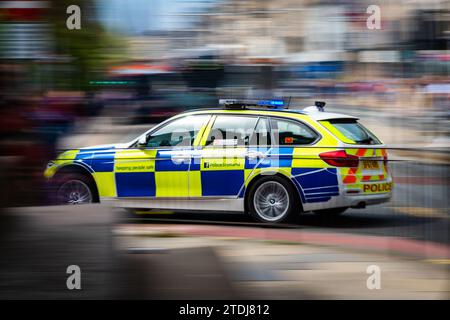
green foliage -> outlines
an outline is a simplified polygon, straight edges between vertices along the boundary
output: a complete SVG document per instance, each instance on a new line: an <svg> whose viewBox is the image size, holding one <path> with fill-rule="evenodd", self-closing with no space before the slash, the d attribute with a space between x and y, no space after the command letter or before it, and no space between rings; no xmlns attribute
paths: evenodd
<svg viewBox="0 0 450 320"><path fill-rule="evenodd" d="M123 56L124 45L122 39L107 32L99 23L96 18L96 12L95 1L87 0L52 0L48 19L52 27L53 36L56 54L68 58L66 62L67 68L59 69L56 75L57 79L57 83L65 83L66 89L87 90L89 87L89 81L96 78L101 78L101 75L111 63L120 60ZM71 5L78 5L81 10L81 29L77 30L69 30L66 25L67 18L71 15L66 13L66 8Z"/></svg>

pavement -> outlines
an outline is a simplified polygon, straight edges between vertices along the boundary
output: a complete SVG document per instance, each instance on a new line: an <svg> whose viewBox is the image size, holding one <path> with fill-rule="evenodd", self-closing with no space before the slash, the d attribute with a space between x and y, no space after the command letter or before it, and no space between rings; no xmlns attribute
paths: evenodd
<svg viewBox="0 0 450 320"><path fill-rule="evenodd" d="M399 237L377 236L315 230L314 231L294 229L265 228L261 226L257 227L230 226L210 225L184 224L160 224L156 225L148 224L146 225L129 223L115 228L117 234L122 235L154 236L158 237L162 236L173 237L181 236L212 237L220 237L238 239L248 239L290 243L295 244L303 244L333 246L359 250L372 251L379 251L386 253L402 255L427 260L435 260L450 261L450 246L429 241L423 241Z"/></svg>
<svg viewBox="0 0 450 320"><path fill-rule="evenodd" d="M427 260L407 258L387 252L377 253L338 247L331 244L325 245L314 245L286 240L278 241L269 237L262 239L255 238L250 233L251 239L245 239L219 233L199 236L177 229L178 233L170 235L162 227L148 229L146 234L142 229L116 229L115 233L122 247L144 248L148 247L163 249L167 252L190 248L210 248L214 253L223 273L219 276L226 278L235 297L246 299L450 299L448 260ZM380 289L369 289L367 284L370 274L367 269L371 266L376 266L380 271ZM186 260L178 261L180 269L201 257L192 255ZM181 283L170 288L174 293L187 288ZM204 277L215 279L218 274L204 274Z"/></svg>

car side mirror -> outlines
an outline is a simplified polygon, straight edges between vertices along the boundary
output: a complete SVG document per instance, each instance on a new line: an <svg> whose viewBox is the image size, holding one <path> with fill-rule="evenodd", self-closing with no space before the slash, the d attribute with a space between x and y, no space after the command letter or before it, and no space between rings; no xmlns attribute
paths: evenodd
<svg viewBox="0 0 450 320"><path fill-rule="evenodd" d="M139 139L137 145L138 148L145 148L147 144L147 139L146 135L142 135Z"/></svg>

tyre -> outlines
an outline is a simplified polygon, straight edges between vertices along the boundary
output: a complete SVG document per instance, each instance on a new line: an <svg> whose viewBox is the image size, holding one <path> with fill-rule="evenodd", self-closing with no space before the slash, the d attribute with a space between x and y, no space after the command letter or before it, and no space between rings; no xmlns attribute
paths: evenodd
<svg viewBox="0 0 450 320"><path fill-rule="evenodd" d="M317 215L325 218L328 217L332 218L333 217L338 217L348 209L348 207L344 207L340 208L332 208L330 209L316 210L312 212Z"/></svg>
<svg viewBox="0 0 450 320"><path fill-rule="evenodd" d="M53 193L54 202L59 205L67 204L68 205L87 204L97 202L99 201L99 199L96 186L92 178L84 174L78 173L62 173L55 177Z"/></svg>
<svg viewBox="0 0 450 320"><path fill-rule="evenodd" d="M296 189L286 180L278 176L268 176L262 178L252 185L250 189L246 200L249 214L257 221L269 223L279 223L288 221L300 212L300 208Z"/></svg>

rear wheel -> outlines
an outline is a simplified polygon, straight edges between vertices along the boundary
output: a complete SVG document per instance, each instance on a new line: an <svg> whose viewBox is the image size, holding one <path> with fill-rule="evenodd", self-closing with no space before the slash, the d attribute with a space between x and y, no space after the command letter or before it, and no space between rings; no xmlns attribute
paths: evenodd
<svg viewBox="0 0 450 320"><path fill-rule="evenodd" d="M318 210L312 211L317 215L325 218L328 217L338 217L348 209L348 207L343 207L341 208L334 208L328 209Z"/></svg>
<svg viewBox="0 0 450 320"><path fill-rule="evenodd" d="M247 200L247 205L250 214L255 220L263 222L274 223L284 222L293 217L298 207L298 203L294 187L283 179L277 176L272 176L268 177L264 177L251 186Z"/></svg>
<svg viewBox="0 0 450 320"><path fill-rule="evenodd" d="M68 205L87 204L95 202L98 202L98 197L97 190L93 181L90 177L79 173L65 173L59 175L56 179L54 191L55 195L55 202L61 205L65 204Z"/></svg>

